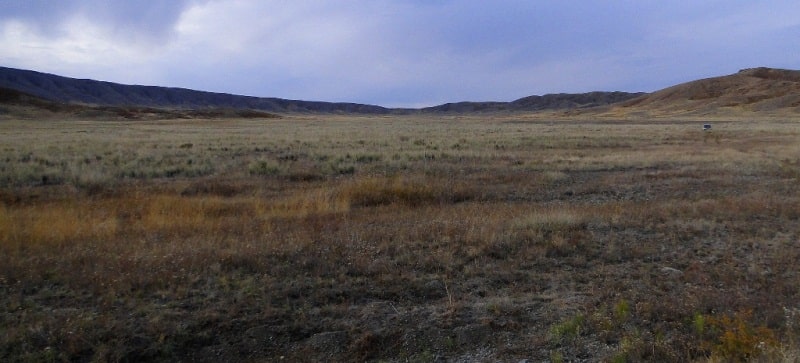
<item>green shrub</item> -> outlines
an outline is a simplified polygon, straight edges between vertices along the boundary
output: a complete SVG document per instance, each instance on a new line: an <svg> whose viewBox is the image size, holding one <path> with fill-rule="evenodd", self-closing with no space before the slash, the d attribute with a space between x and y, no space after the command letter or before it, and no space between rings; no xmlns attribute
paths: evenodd
<svg viewBox="0 0 800 363"><path fill-rule="evenodd" d="M269 176L278 175L281 171L281 167L277 164L264 160L260 160L250 164L249 169L250 175L265 176Z"/></svg>

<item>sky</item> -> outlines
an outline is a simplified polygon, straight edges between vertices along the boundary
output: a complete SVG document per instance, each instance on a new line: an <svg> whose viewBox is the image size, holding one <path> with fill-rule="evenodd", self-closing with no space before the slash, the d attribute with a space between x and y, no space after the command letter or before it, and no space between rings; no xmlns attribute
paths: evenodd
<svg viewBox="0 0 800 363"><path fill-rule="evenodd" d="M695 0L691 1L629 0L247 0L0 0L0 66L27 69L66 76L132 84L178 87L264 97L373 104L389 107L421 107L461 101L510 101L530 95L600 91L650 92L690 80L732 74L741 69L762 66L800 70L800 2L796 0Z"/></svg>

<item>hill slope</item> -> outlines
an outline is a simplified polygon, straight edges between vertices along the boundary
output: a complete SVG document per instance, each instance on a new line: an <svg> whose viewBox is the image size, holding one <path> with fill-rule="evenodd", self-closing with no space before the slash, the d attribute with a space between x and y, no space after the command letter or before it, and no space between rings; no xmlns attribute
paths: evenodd
<svg viewBox="0 0 800 363"><path fill-rule="evenodd" d="M653 114L683 115L721 115L757 112L767 114L800 114L800 71L760 67L744 69L735 74L698 80L680 84L621 103L615 107L615 112L645 112Z"/></svg>
<svg viewBox="0 0 800 363"><path fill-rule="evenodd" d="M47 100L68 103L76 103L92 105L190 109L216 108L260 110L270 112L334 112L357 113L388 113L388 109L378 106L356 104L289 100L276 98L265 98L199 91L187 89L150 86L128 85L85 79L78 79L31 71L0 67L0 87L21 91Z"/></svg>
<svg viewBox="0 0 800 363"><path fill-rule="evenodd" d="M72 117L84 118L121 119L151 119L204 118L277 118L281 116L261 111L252 110L221 108L209 109L171 109L136 106L95 106L57 102L43 99L39 97L16 90L0 87L0 118L23 119L40 119Z"/></svg>

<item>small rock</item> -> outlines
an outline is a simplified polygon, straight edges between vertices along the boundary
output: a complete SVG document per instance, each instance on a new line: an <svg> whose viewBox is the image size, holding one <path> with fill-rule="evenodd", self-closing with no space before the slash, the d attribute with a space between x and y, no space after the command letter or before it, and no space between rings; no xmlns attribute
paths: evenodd
<svg viewBox="0 0 800 363"><path fill-rule="evenodd" d="M424 286L424 294L429 298L439 298L447 296L447 289L446 285L442 282L438 280L434 280L427 282Z"/></svg>
<svg viewBox="0 0 800 363"><path fill-rule="evenodd" d="M660 270L663 274L669 277L676 278L680 278L683 274L683 272L677 269L669 267L662 267Z"/></svg>
<svg viewBox="0 0 800 363"><path fill-rule="evenodd" d="M471 325L461 326L454 329L455 339L456 344L460 346L479 346L487 343L492 336L492 329L488 326L480 324L473 324Z"/></svg>
<svg viewBox="0 0 800 363"><path fill-rule="evenodd" d="M310 347L319 352L336 353L341 353L348 343L349 339L348 333L344 331L332 331L330 332L325 332L316 334L307 339L307 343Z"/></svg>

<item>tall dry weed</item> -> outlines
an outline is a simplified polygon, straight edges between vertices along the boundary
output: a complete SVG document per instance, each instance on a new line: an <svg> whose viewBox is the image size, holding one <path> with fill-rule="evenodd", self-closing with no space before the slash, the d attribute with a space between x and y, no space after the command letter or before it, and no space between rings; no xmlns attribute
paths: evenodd
<svg viewBox="0 0 800 363"><path fill-rule="evenodd" d="M4 224L5 228L0 229L0 239L6 246L13 245L19 247L58 246L69 243L110 238L116 234L118 229L118 222L114 213L109 213L95 205L63 201L12 208L4 207L0 215L0 223Z"/></svg>
<svg viewBox="0 0 800 363"><path fill-rule="evenodd" d="M413 178L403 177L363 177L344 184L337 190L337 194L343 199L349 201L351 205L365 207L382 205L397 204L409 206L417 206L434 203L449 203L467 200L471 197L471 192L463 185L451 183L450 181L438 179L429 179L418 177Z"/></svg>
<svg viewBox="0 0 800 363"><path fill-rule="evenodd" d="M316 214L323 214L347 212L351 206L351 201L346 194L337 193L333 190L329 188L318 188L314 189L299 191L287 196L273 200L259 200L255 202L255 207L258 214L264 218L279 217L283 218L288 217L304 217Z"/></svg>

